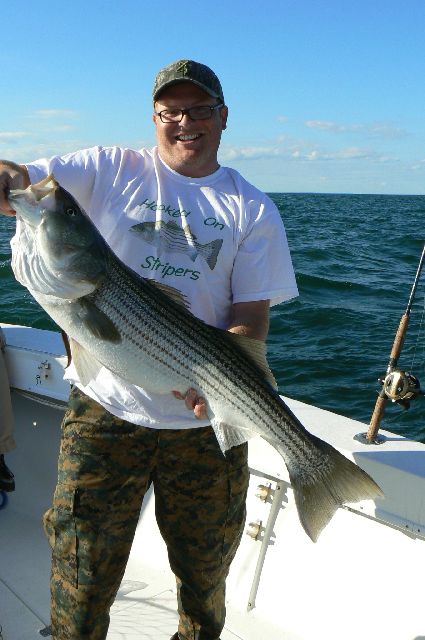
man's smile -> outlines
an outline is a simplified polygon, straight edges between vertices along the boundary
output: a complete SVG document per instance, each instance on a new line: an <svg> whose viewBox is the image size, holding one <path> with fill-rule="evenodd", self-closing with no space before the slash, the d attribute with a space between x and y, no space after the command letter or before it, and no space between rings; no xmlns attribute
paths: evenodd
<svg viewBox="0 0 425 640"><path fill-rule="evenodd" d="M198 134L180 134L176 136L176 140L184 142L191 141L195 140L201 137L202 134L196 133Z"/></svg>

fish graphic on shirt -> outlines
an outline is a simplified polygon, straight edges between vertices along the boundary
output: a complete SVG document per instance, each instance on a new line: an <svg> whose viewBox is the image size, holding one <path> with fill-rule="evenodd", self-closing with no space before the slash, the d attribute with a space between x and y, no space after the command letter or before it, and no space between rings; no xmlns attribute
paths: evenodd
<svg viewBox="0 0 425 640"><path fill-rule="evenodd" d="M139 234L144 241L156 247L160 255L167 251L187 254L194 263L199 254L205 260L211 270L215 267L217 260L223 241L222 239L217 239L205 244L199 243L188 225L181 227L173 221L160 221L154 221L142 222L131 227L130 231Z"/></svg>

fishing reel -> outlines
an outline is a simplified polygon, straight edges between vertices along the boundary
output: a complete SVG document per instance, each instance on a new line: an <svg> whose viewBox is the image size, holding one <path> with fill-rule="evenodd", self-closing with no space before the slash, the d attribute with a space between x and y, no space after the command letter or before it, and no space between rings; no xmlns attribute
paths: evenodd
<svg viewBox="0 0 425 640"><path fill-rule="evenodd" d="M383 390L385 394L391 401L400 405L404 408L409 409L411 400L412 400L421 395L425 395L423 391L421 390L418 378L412 374L399 369L392 369L384 378L380 378L379 381L383 386Z"/></svg>

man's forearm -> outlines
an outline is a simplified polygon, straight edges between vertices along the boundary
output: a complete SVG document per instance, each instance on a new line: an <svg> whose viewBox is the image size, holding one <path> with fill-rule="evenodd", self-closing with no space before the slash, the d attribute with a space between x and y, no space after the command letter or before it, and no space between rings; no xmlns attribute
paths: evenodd
<svg viewBox="0 0 425 640"><path fill-rule="evenodd" d="M262 300L253 302L233 304L230 323L227 329L231 332L260 340L265 341L267 337L269 328L269 300Z"/></svg>

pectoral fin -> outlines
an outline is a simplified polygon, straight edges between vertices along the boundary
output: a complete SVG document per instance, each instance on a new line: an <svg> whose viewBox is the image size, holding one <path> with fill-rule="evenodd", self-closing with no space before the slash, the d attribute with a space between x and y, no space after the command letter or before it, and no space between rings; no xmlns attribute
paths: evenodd
<svg viewBox="0 0 425 640"><path fill-rule="evenodd" d="M87 329L91 332L94 337L108 341L108 342L117 343L121 342L121 336L116 326L105 313L98 309L93 302L86 298L81 298L74 304L78 304L78 308L77 315Z"/></svg>

